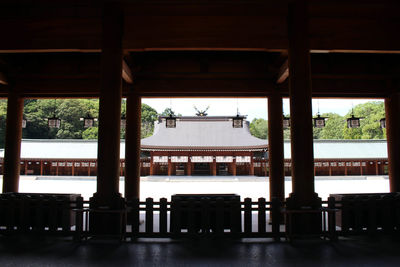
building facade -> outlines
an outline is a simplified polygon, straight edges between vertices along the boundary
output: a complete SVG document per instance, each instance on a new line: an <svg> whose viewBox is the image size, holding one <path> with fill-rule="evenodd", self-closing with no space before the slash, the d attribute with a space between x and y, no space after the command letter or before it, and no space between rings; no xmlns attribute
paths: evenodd
<svg viewBox="0 0 400 267"><path fill-rule="evenodd" d="M154 135L141 140L141 155L140 170L141 176L156 175L211 175L246 175L269 176L268 146L267 141L254 137L250 134L248 122L242 117L220 117L175 117L171 127L167 126L168 117L161 117L155 123ZM21 148L20 175L82 176L97 176L97 140L37 140L22 140ZM322 176L345 175L384 175L388 174L387 144L386 140L314 140L314 174ZM284 154L285 160L284 167L286 176L291 176L291 157L290 140L285 140L284 145ZM120 175L125 176L125 141L121 139L120 150ZM2 172L3 156L4 152L0 151L0 165ZM234 125L234 119L239 119L238 124Z"/></svg>

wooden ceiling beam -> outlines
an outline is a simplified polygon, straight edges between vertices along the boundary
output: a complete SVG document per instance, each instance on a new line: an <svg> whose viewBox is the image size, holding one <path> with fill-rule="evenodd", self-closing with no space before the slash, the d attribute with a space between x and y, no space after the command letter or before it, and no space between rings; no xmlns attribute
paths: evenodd
<svg viewBox="0 0 400 267"><path fill-rule="evenodd" d="M122 77L125 82L129 84L132 84L133 82L133 76L130 68L125 61L124 59L122 62Z"/></svg>
<svg viewBox="0 0 400 267"><path fill-rule="evenodd" d="M287 1L234 1L228 6L225 1L204 1L201 5L183 2L135 1L129 3L124 3L125 17L125 34L123 42L124 49L130 51L195 49L204 50L243 50L282 51L287 49L287 29L286 25ZM0 43L0 53L36 51L54 52L58 51L69 52L73 51L98 52L101 47L101 5L90 5L86 0L81 4L77 1L65 1L60 4L25 5L21 4L0 4L0 25L2 25L2 36L5 36ZM384 0L366 1L361 5L356 1L342 1L334 0L318 1L312 0L309 5L310 39L310 49L322 51L371 51L392 53L400 51L400 37L397 33L400 26L400 19L398 12L400 5L397 1Z"/></svg>
<svg viewBox="0 0 400 267"><path fill-rule="evenodd" d="M281 84L285 82L289 76L288 60L286 60L280 68L279 70L278 77L276 82L277 84Z"/></svg>
<svg viewBox="0 0 400 267"><path fill-rule="evenodd" d="M0 72L0 84L3 85L8 85L8 81L5 74L2 72Z"/></svg>

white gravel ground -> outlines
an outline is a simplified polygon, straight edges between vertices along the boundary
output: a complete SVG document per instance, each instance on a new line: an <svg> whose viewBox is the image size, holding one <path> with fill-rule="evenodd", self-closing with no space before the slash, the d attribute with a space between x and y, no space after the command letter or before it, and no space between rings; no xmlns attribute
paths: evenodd
<svg viewBox="0 0 400 267"><path fill-rule="evenodd" d="M202 177L172 177L161 176L157 177L141 177L141 200L152 196L155 200L164 197L170 199L171 194L182 193L235 193L241 195L242 198L249 197L256 199L262 196L269 200L269 186L268 179L260 177L243 176L239 177L214 177L210 176ZM85 199L89 199L96 190L96 184L95 177L58 177L22 176L20 180L19 191L24 192L59 193L80 193ZM334 177L316 177L315 188L320 197L324 200L332 193L356 193L389 192L389 181L387 176L338 176ZM285 194L288 195L291 191L291 184L290 177L287 177L285 183ZM120 187L120 192L124 192L124 182L121 178Z"/></svg>

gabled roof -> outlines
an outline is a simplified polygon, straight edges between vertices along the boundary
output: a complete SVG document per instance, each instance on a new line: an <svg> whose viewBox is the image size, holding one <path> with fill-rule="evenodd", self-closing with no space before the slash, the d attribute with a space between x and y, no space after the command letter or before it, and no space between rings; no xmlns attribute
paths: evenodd
<svg viewBox="0 0 400 267"><path fill-rule="evenodd" d="M176 128L166 128L166 117L161 117L155 124L154 134L147 138L142 139L141 143L143 150L244 150L248 151L261 150L267 150L267 140L260 139L255 137L250 134L248 123L243 116L239 118L244 119L243 128L234 128L233 125L232 117L211 116L207 117L176 117Z"/></svg>

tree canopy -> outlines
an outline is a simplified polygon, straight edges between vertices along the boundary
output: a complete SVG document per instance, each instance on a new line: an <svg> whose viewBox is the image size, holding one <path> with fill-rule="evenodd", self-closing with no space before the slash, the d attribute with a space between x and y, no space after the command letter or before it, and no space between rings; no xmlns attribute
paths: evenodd
<svg viewBox="0 0 400 267"><path fill-rule="evenodd" d="M27 121L26 127L22 133L23 138L28 139L97 139L98 133L98 125L96 122L94 127L84 128L83 123L80 119L89 116L94 118L98 118L99 106L99 99L28 99L24 101L24 117ZM141 112L142 129L141 134L142 138L152 135L154 127L154 121L157 120L158 114L156 110L148 105L142 103ZM0 147L4 147L7 106L7 100L0 100ZM61 124L60 128L49 128L47 122L49 117L57 117L61 119ZM122 116L126 115L126 106L125 99L123 99L121 109ZM121 138L125 138L125 129L121 128Z"/></svg>
<svg viewBox="0 0 400 267"><path fill-rule="evenodd" d="M23 138L34 139L50 139L54 138L65 139L96 139L98 132L97 123L92 128L84 128L83 123L80 118L88 116L96 118L98 117L99 104L98 99L28 99L24 101L24 117L27 121L26 127L22 132ZM384 103L380 101L373 101L357 105L344 116L334 113L328 113L320 114L324 117L328 117L325 128L314 128L313 133L314 139L382 139L386 138L386 131L380 128L379 120L385 116ZM180 116L180 114L176 115L172 109L167 108L160 114L153 108L146 104L142 104L141 111L141 119L142 123L141 132L141 139L152 135L154 128L154 121L156 121L159 115L167 116L171 115ZM250 131L252 135L259 138L266 139L268 131L268 121L261 118L254 118L250 124ZM2 99L0 102L0 147L4 147L7 106L7 100ZM360 128L347 128L346 119L353 114L357 117L362 117ZM49 128L47 124L47 119L54 116L61 118L61 128ZM124 99L122 103L121 111L123 117L126 113L126 104ZM290 139L290 129L284 129L284 139ZM125 138L125 129L121 128L121 138Z"/></svg>
<svg viewBox="0 0 400 267"><path fill-rule="evenodd" d="M373 101L357 105L344 116L334 113L325 113L320 115L323 117L327 117L325 128L313 128L313 135L314 139L386 139L386 130L380 128L379 120L385 117L384 103L380 101ZM250 131L253 136L263 139L267 138L268 121L261 119L253 119L250 125ZM357 117L361 117L360 128L347 128L347 120L352 114ZM284 139L290 139L290 129L284 129Z"/></svg>

